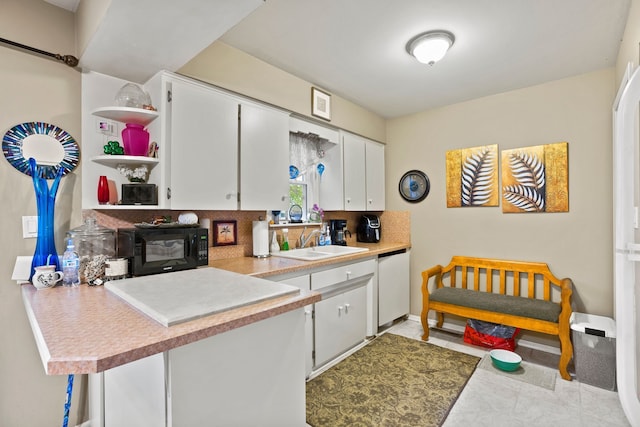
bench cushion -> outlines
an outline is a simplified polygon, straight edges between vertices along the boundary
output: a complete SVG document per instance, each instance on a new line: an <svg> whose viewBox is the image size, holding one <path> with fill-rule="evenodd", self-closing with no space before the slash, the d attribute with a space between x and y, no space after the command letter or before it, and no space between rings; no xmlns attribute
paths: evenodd
<svg viewBox="0 0 640 427"><path fill-rule="evenodd" d="M445 287L434 290L430 295L430 300L445 303L488 311L501 313L542 320L557 323L561 309L560 304L549 301L482 292L466 289L458 288Z"/></svg>

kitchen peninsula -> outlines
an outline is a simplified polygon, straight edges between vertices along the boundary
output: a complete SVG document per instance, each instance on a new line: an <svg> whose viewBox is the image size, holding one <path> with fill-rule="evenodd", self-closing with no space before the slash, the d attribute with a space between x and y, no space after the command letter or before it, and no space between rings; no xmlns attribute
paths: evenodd
<svg viewBox="0 0 640 427"><path fill-rule="evenodd" d="M126 425L148 426L169 425L206 425L214 421L221 425L264 425L295 426L304 425L304 306L319 301L319 293L302 291L264 300L255 294L255 303L246 303L236 308L166 327L136 309L104 287L81 286L77 288L57 287L38 291L30 283L22 286L23 300L45 370L49 375L90 373L90 414L92 427ZM225 275L233 274L241 280L277 285L262 279L221 271ZM181 271L164 275L180 286Z"/></svg>
<svg viewBox="0 0 640 427"><path fill-rule="evenodd" d="M308 371L305 363L309 323L305 317L306 308L321 301L322 292L302 288L295 292L256 302L179 323L167 327L143 313L106 288L82 285L77 288L58 287L37 291L30 283L22 286L23 300L46 372L51 375L90 373L89 402L91 426L133 425L142 426L175 425L207 425L212 419L222 425L304 426L305 410L304 378ZM357 264L373 262L380 256L410 249L410 242L383 242L376 244L355 244L368 250L330 259L309 262L279 257L260 259L250 257L210 260L208 268L157 275L180 285L182 276L203 271L218 271L223 276L232 275L234 280L262 283L272 290L278 279L287 276L329 271Z"/></svg>

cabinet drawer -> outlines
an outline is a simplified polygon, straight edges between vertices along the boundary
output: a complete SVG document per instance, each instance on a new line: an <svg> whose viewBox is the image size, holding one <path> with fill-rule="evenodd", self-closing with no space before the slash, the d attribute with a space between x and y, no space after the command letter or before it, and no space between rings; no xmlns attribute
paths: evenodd
<svg viewBox="0 0 640 427"><path fill-rule="evenodd" d="M375 273L376 269L376 259L370 259L372 260L363 261L311 274L311 289L316 290L352 279L369 274Z"/></svg>

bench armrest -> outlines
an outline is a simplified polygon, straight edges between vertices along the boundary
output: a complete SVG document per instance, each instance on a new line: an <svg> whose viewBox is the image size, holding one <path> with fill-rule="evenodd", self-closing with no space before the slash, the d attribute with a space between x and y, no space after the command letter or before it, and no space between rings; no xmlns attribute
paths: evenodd
<svg viewBox="0 0 640 427"><path fill-rule="evenodd" d="M435 276L435 281L437 289L443 287L442 280L442 271L443 267L440 265L436 265L422 272L423 283L422 284L422 289L423 295L429 295L428 287L429 279Z"/></svg>

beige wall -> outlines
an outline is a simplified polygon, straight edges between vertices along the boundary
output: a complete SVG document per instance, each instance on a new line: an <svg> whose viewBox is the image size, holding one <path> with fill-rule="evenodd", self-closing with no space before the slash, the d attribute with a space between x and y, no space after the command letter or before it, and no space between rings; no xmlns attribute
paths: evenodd
<svg viewBox="0 0 640 427"><path fill-rule="evenodd" d="M395 210L410 209L412 226L411 313L420 314L420 271L436 264L446 264L452 255L462 255L547 262L558 277L571 277L576 285L574 299L578 310L600 315L612 316L612 198L611 105L614 95L615 71L611 68L604 70L432 110L389 121L386 156L387 209ZM498 144L500 150L551 143L569 141L569 212L541 214L503 214L500 207L470 208L447 208L445 186L445 154L447 150L491 144ZM398 180L404 172L414 168L422 170L430 177L431 193L424 202L413 205L401 201L396 191Z"/></svg>
<svg viewBox="0 0 640 427"><path fill-rule="evenodd" d="M3 218L0 224L2 259L0 263L0 275L3 279L0 289L0 425L34 427L61 425L67 377L45 375L22 302L19 285L10 281L16 256L34 254L35 239L22 239L21 216L37 214L33 184L30 177L17 171L3 158L0 162L0 202L3 207ZM80 73L63 64L5 47L0 45L0 112L0 131L2 135L13 126L27 121L42 121L59 126L76 138L80 137ZM72 14L39 0L0 0L2 37L51 52L75 55L74 19ZM55 218L57 249L62 254L64 234L74 221L73 227L78 225L80 210L80 171L62 178L57 196ZM78 395L81 388L81 378L77 378L70 425L75 425Z"/></svg>
<svg viewBox="0 0 640 427"><path fill-rule="evenodd" d="M185 75L240 93L311 118L311 90L312 84L244 53L221 42L215 42L177 72ZM332 93L331 100L332 116L331 125L350 131L381 142L385 142L385 119Z"/></svg>

